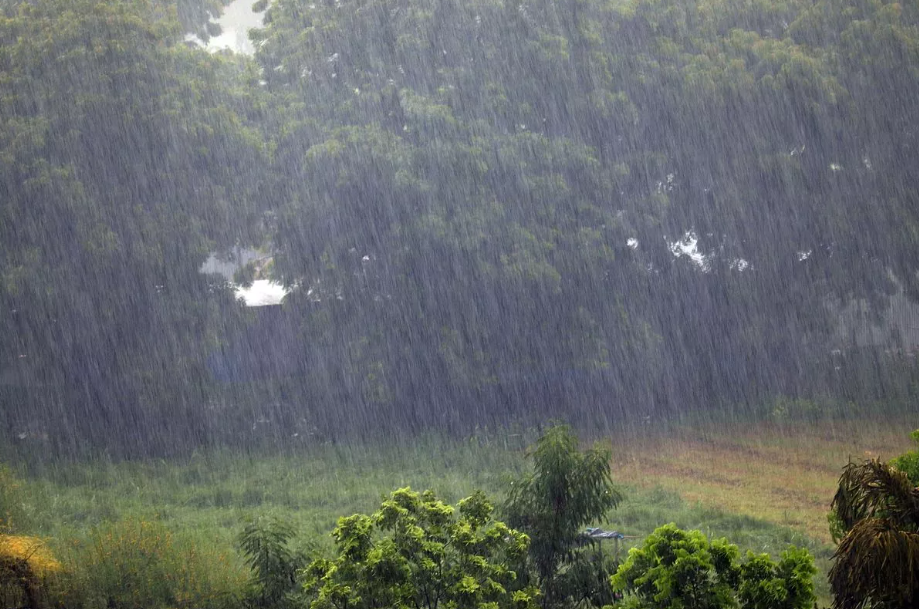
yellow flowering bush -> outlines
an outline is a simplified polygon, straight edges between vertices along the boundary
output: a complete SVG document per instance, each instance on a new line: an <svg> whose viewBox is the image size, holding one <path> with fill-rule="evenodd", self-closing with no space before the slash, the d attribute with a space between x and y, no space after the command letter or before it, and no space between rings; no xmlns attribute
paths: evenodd
<svg viewBox="0 0 919 609"><path fill-rule="evenodd" d="M0 534L0 556L7 558L19 559L27 563L33 572L39 577L62 571L62 565L54 556L43 541L37 537L6 535Z"/></svg>
<svg viewBox="0 0 919 609"><path fill-rule="evenodd" d="M33 537L0 534L0 603L4 606L27 606L36 609L43 606L45 582L49 575L59 573L62 569L61 564L53 555L41 539Z"/></svg>

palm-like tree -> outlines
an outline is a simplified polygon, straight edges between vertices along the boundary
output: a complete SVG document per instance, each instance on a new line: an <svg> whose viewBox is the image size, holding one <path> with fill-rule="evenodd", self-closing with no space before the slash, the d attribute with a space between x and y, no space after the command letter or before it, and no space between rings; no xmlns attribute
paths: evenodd
<svg viewBox="0 0 919 609"><path fill-rule="evenodd" d="M888 464L875 459L861 463L849 463L843 471L832 506L845 534L837 548L829 575L834 598L834 609L858 609L867 608L903 609L919 607L919 488L912 484L907 475Z"/></svg>

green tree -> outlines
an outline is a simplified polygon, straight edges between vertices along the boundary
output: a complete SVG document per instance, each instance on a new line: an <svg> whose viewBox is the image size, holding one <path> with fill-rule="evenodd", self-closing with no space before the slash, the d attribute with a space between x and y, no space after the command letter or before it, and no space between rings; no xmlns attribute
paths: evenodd
<svg viewBox="0 0 919 609"><path fill-rule="evenodd" d="M275 151L267 192L279 219L273 240L284 280L313 290L303 317L324 308L325 327L305 322L307 340L330 336L363 346L361 359L333 344L323 355L340 360L346 400L402 425L462 424L459 403L480 402L482 418L540 417L561 403L573 419L597 417L590 404L613 395L661 409L758 400L769 395L838 390L836 375L826 358L837 322L827 302L862 299L881 304L890 292L916 284L909 248L919 217L908 204L916 189L908 167L916 162L915 72L919 17L915 6L889 2L783 0L774 2L644 0L632 3L579 0L529 2L382 0L327 2L280 0L271 4L257 55L275 110L268 133ZM704 259L673 255L688 232ZM393 405L401 401L431 404L402 414ZM706 329L718 326L718 341Z"/></svg>
<svg viewBox="0 0 919 609"><path fill-rule="evenodd" d="M481 492L460 501L455 508L440 501L429 491L420 493L404 488L393 492L374 514L342 517L333 532L337 553L334 559L316 559L303 571L304 589L311 609L355 609L379 607L412 607L432 609L442 606L464 608L485 607L527 609L535 606L536 591L516 584L517 574L511 568L527 550L528 536L492 519L492 506Z"/></svg>
<svg viewBox="0 0 919 609"><path fill-rule="evenodd" d="M562 606L569 602L583 600L584 572L600 570L601 580L608 578L601 571L611 568L609 564L593 562L595 554L584 549L590 544L585 535L585 526L601 521L621 501L622 496L612 483L609 465L611 457L610 451L597 445L583 452L579 448L577 438L567 426L556 426L549 429L529 452L533 462L533 471L512 483L504 508L509 524L525 532L530 538L529 554L543 598L543 607Z"/></svg>
<svg viewBox="0 0 919 609"><path fill-rule="evenodd" d="M812 557L806 549L791 546L781 553L779 561L775 562L769 555L748 553L746 560L740 567L740 575L737 596L742 609L812 609L815 599L813 578L817 571Z"/></svg>
<svg viewBox="0 0 919 609"><path fill-rule="evenodd" d="M87 438L118 450L163 450L180 439L201 438L207 353L220 339L221 325L235 319L235 299L225 283L197 272L210 251L232 243L244 234L263 156L259 136L246 122L258 90L247 91L246 79L253 76L245 62L186 47L173 10L148 0L79 1L41 0L34 2L3 2L0 12L0 176L0 367L15 361L31 372L28 381L51 394L29 405L12 404L8 409L52 426L50 437L63 449L79 450Z"/></svg>
<svg viewBox="0 0 919 609"><path fill-rule="evenodd" d="M783 553L778 564L765 554L757 555L749 553L745 561L740 564L738 547L723 539L709 540L701 531L683 531L671 523L658 528L639 546L630 550L628 558L611 579L612 588L627 595L623 606L638 609L730 609L738 606L742 609L810 609L815 601L812 578L816 571L812 557L806 550L791 547Z"/></svg>
<svg viewBox="0 0 919 609"><path fill-rule="evenodd" d="M283 609L296 606L295 600L297 592L297 573L306 563L305 557L288 546L294 534L293 528L286 522L270 518L259 518L247 523L240 535L238 544L253 575L249 591L244 601L248 607L268 609Z"/></svg>

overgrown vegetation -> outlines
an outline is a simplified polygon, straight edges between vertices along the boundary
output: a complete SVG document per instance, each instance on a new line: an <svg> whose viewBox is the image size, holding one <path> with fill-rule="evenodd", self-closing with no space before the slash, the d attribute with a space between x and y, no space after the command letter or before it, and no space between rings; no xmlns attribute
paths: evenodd
<svg viewBox="0 0 919 609"><path fill-rule="evenodd" d="M738 606L742 609L812 609L816 600L812 578L817 573L812 557L807 551L792 547L783 552L778 562L773 561L769 555L748 553L745 561L740 562L738 548L724 539L710 540L700 531L684 531L671 524L659 528L646 538L642 545L630 551L628 559L611 579L613 587L627 595L623 607L638 609L730 609Z"/></svg>
<svg viewBox="0 0 919 609"><path fill-rule="evenodd" d="M361 587L365 599L372 584L338 572L305 591L306 565L328 567L347 558L330 533L338 516L355 511L370 515L347 521L370 523L374 557L388 556L390 566L402 565L379 582L415 582L390 593L400 594L424 581L423 555L409 550L419 539L437 549L445 532L430 524L422 508L429 503L442 511L481 488L493 499L506 497L511 481L532 480L537 471L535 459L528 462L519 448L504 450L505 439L481 436L472 443L439 442L397 450L390 448L329 448L296 457L250 458L223 456L181 464L99 464L56 469L23 481L18 501L34 526L29 532L44 536L63 567L61 574L49 582L48 593L69 607L166 608L180 601L204 607L301 607L319 599L319 589L326 584ZM618 529L639 541L663 523L674 521L685 530L699 529L711 536L728 536L744 550L768 551L777 559L788 543L805 544L820 560L824 574L830 549L786 528L682 501L674 494L636 489L613 472L621 498L616 508L588 523ZM553 575L561 591L571 594L569 607L616 601L609 578L622 558L608 540L597 550L574 544ZM514 592L538 585L537 573L528 551L503 558L501 564L518 575L503 589ZM574 442L556 454L575 467L603 449L581 450ZM448 502L407 490L394 498L385 490L407 485L435 488ZM378 520L379 495L386 493L389 513L399 516L392 529L384 529ZM147 589L119 586L123 581L142 585L144 572L165 579ZM458 566L464 552L443 547L445 561ZM455 509L449 519L455 533L464 516ZM573 437L569 431L554 429L547 434L555 439ZM366 572L370 553L350 573ZM528 594L538 604L546 602L542 593ZM403 536L413 518L416 535ZM407 550L404 554L385 553L394 546ZM494 523L507 520L499 509ZM405 514L398 509L404 502L411 506ZM826 585L817 580L825 600Z"/></svg>
<svg viewBox="0 0 919 609"><path fill-rule="evenodd" d="M812 416L814 405L876 400L908 406L919 391L912 336L885 307L919 297L915 267L917 133L919 9L889 0L787 0L776 3L739 0L534 0L523 3L486 0L278 0L268 3L265 28L254 33L255 57L208 53L185 42L186 29L206 36L212 0L1 0L0 19L0 426L5 448L33 446L46 456L189 454L204 445L267 446L435 429L463 435L494 424L536 425L555 415L586 425L610 426L693 410L749 409L775 399L775 417ZM223 277L198 273L208 255L261 246L271 259L261 269L293 289L283 307L244 310ZM886 330L880 341L862 336L875 320Z"/></svg>

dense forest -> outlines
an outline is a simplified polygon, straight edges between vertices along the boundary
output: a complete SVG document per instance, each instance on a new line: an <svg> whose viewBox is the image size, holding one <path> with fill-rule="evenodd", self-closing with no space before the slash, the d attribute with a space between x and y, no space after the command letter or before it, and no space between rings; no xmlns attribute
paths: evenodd
<svg viewBox="0 0 919 609"><path fill-rule="evenodd" d="M904 401L919 394L915 342L895 332L883 343L855 349L840 330L840 310L882 311L892 296L919 301L919 4L872 0L275 0L265 6L265 27L251 32L255 56L208 52L187 41L189 32L207 37L220 6L190 0L0 0L0 422L5 442L40 442L50 452L73 454L97 448L125 454L163 454L206 444L473 427L562 417L577 423L612 426L690 411L745 410L772 398ZM235 279L274 278L290 290L282 305L247 309L225 277L199 272L206 258L257 247L269 262L242 268Z"/></svg>

